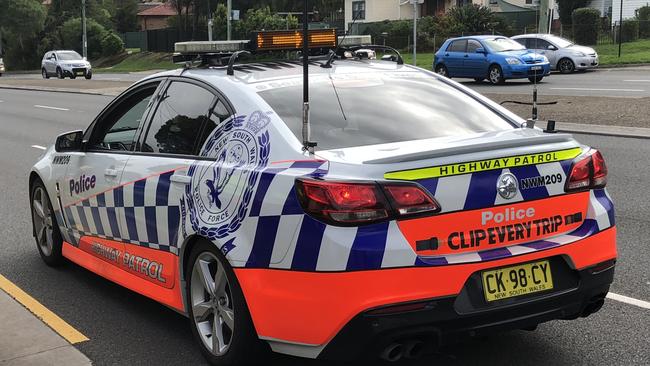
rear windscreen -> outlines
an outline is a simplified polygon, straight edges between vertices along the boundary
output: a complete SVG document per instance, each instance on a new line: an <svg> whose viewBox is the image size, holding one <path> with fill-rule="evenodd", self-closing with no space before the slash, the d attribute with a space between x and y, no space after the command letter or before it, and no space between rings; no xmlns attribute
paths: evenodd
<svg viewBox="0 0 650 366"><path fill-rule="evenodd" d="M317 149L322 150L414 140L450 136L461 136L474 133L512 129L513 125L474 99L430 75L420 72L395 72L391 73L377 73L310 76L310 116L311 140L317 142ZM256 83L260 95L284 121L298 139L302 141L302 78L298 78Z"/></svg>

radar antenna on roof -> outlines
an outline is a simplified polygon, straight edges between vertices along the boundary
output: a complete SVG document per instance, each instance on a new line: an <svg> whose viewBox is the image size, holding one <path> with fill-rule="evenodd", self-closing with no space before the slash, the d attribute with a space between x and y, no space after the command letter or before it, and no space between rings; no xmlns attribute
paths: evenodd
<svg viewBox="0 0 650 366"><path fill-rule="evenodd" d="M310 141L309 98L309 79L308 75L309 71L309 41L308 18L308 0L304 0L303 17L303 35L302 54L303 76L303 92L302 127L303 149L311 154L314 154L314 150L317 145L317 142Z"/></svg>

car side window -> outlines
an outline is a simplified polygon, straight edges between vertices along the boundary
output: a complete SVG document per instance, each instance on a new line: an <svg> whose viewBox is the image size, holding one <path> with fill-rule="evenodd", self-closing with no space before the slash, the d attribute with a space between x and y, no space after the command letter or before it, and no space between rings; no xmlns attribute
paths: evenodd
<svg viewBox="0 0 650 366"><path fill-rule="evenodd" d="M517 42L523 46L527 48L528 48L528 38L519 38L517 39L513 39Z"/></svg>
<svg viewBox="0 0 650 366"><path fill-rule="evenodd" d="M529 42L530 47L526 48L533 49L546 50L551 45L548 41L541 39L530 39Z"/></svg>
<svg viewBox="0 0 650 366"><path fill-rule="evenodd" d="M158 85L154 84L128 97L122 102L117 105L107 116L97 123L95 128L92 133L88 143L89 149L93 150L132 151L136 133L141 123L148 105Z"/></svg>
<svg viewBox="0 0 650 366"><path fill-rule="evenodd" d="M451 42L447 49L448 52L466 52L467 40L457 40Z"/></svg>
<svg viewBox="0 0 650 366"><path fill-rule="evenodd" d="M141 148L143 152L166 154L191 155L196 154L198 139L202 127L207 120L208 112L213 103L214 94L204 88L191 83L177 81L173 81L166 90L161 97Z"/></svg>
<svg viewBox="0 0 650 366"><path fill-rule="evenodd" d="M197 145L199 148L203 147L207 139L212 135L214 130L230 117L233 115L224 102L220 99L218 99L214 107L211 111L208 120L199 137ZM200 155L201 148L199 152Z"/></svg>
<svg viewBox="0 0 650 366"><path fill-rule="evenodd" d="M478 48L482 48L482 47L481 43L475 40L468 40L467 49L467 53L475 53Z"/></svg>

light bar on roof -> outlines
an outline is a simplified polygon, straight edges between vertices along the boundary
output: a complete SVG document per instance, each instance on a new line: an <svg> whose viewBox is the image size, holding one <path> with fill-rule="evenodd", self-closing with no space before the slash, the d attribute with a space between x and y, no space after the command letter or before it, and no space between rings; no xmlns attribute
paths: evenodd
<svg viewBox="0 0 650 366"><path fill-rule="evenodd" d="M255 33L253 45L256 51L289 50L297 50L302 48L303 42L303 36L302 31L296 30L284 30L280 31L263 31ZM309 31L309 48L335 48L337 40L335 29L314 29Z"/></svg>
<svg viewBox="0 0 650 366"><path fill-rule="evenodd" d="M346 46L367 45L372 44L372 40L371 35L348 35L346 36L339 36L338 41L341 46Z"/></svg>
<svg viewBox="0 0 650 366"><path fill-rule="evenodd" d="M249 41L247 40L233 40L231 41L201 41L179 42L175 43L175 52L184 54L195 53L230 53L247 49Z"/></svg>

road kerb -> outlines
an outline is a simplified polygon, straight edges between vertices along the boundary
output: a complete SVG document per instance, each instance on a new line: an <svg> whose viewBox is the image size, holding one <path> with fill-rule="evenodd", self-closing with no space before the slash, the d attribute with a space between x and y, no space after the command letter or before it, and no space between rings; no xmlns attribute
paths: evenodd
<svg viewBox="0 0 650 366"><path fill-rule="evenodd" d="M650 139L650 128L633 127L609 125L583 124L564 122L556 122L555 129L559 132L565 132L579 134L599 135L629 138L633 138ZM535 125L545 130L546 128L547 121L540 121Z"/></svg>
<svg viewBox="0 0 650 366"><path fill-rule="evenodd" d="M0 274L0 289L8 294L51 328L57 333L71 344L81 343L89 340L86 336L77 330L43 305L6 278Z"/></svg>

